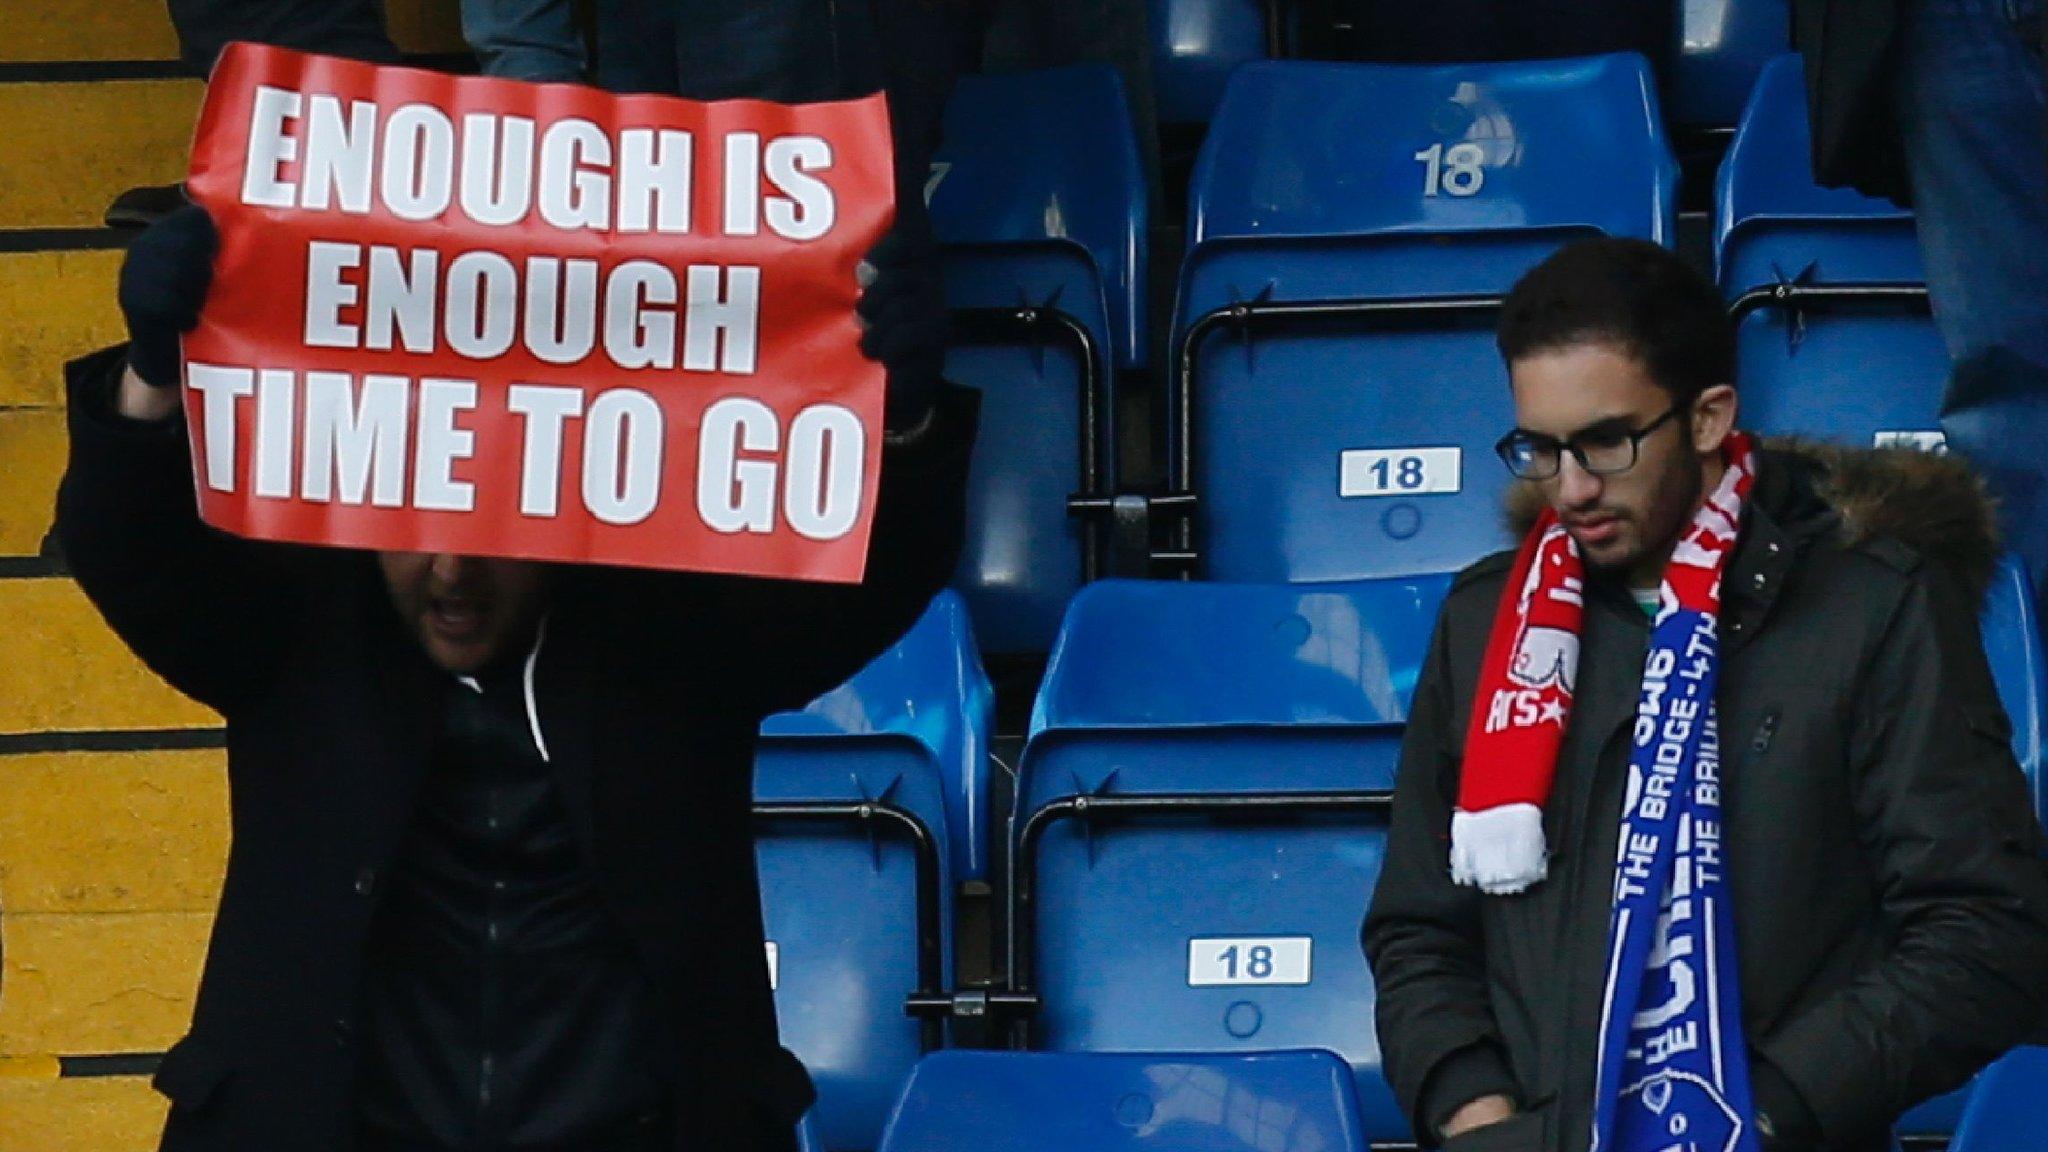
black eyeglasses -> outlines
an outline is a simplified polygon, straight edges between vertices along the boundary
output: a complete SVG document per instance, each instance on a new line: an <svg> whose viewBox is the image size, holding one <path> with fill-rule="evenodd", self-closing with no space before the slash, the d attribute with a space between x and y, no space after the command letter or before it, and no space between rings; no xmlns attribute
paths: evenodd
<svg viewBox="0 0 2048 1152"><path fill-rule="evenodd" d="M1558 475L1564 454L1569 453L1588 474L1605 477L1626 472L1637 463L1641 442L1662 426L1688 410L1689 404L1682 401L1640 429L1598 426L1563 440L1517 428L1505 436L1495 446L1496 453L1515 477L1526 480L1546 480Z"/></svg>

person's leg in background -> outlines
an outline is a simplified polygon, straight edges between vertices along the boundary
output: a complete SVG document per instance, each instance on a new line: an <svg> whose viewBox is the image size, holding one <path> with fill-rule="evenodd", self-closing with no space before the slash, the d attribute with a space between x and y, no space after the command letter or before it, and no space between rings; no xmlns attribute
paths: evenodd
<svg viewBox="0 0 2048 1152"><path fill-rule="evenodd" d="M1082 63L1106 63L1119 69L1129 99L1136 136L1149 188L1159 190L1159 146L1156 105L1153 89L1147 6L1144 0L992 0L982 56L983 67L990 72L1006 72Z"/></svg>
<svg viewBox="0 0 2048 1152"><path fill-rule="evenodd" d="M387 33L381 0L168 0L167 4L185 62L204 76L228 41L241 40L383 64L397 63L400 54Z"/></svg>
<svg viewBox="0 0 2048 1152"><path fill-rule="evenodd" d="M539 82L583 80L586 54L582 31L578 25L574 0L461 0L462 36L476 53L485 76Z"/></svg>
<svg viewBox="0 0 2048 1152"><path fill-rule="evenodd" d="M1936 318L1953 358L1960 362L1992 347L2004 347L2037 364L2048 366L2048 135L2043 132L2045 96L2039 30L2043 0L1918 0L1908 17L1895 96L1929 287Z"/></svg>
<svg viewBox="0 0 2048 1152"><path fill-rule="evenodd" d="M595 57L590 68L593 82L611 92L677 94L675 41L678 21L678 0L595 0Z"/></svg>
<svg viewBox="0 0 2048 1152"><path fill-rule="evenodd" d="M231 41L240 40L385 64L396 63L401 56L387 32L381 0L166 0L170 18L179 41L181 60L198 76L208 75L220 51ZM113 228L143 228L186 203L182 184L130 188L117 196L104 214L104 223Z"/></svg>
<svg viewBox="0 0 2048 1152"><path fill-rule="evenodd" d="M1972 460L1999 495L2007 543L2024 557L2038 580L2048 575L2048 379L2048 100L2043 78L2042 0L1919 0L1910 9L1900 51L1896 106L1934 316L1956 365L1945 396L1941 421L1951 449Z"/></svg>

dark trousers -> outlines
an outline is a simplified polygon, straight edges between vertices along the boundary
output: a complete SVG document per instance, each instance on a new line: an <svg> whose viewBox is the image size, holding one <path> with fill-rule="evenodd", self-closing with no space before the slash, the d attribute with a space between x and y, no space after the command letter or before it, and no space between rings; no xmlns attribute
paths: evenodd
<svg viewBox="0 0 2048 1152"><path fill-rule="evenodd" d="M669 1116L650 1116L629 1121L574 1142L521 1150L521 1152L671 1152L674 1146L674 1119ZM353 1152L463 1152L434 1144L423 1144L384 1136L368 1131L357 1131ZM477 1152L503 1152L502 1149L483 1148Z"/></svg>
<svg viewBox="0 0 2048 1152"><path fill-rule="evenodd" d="M921 238L928 232L921 195L937 145L946 97L971 48L971 5L960 0L747 0L596 0L597 50L593 78L610 91L670 94L700 100L755 98L794 103L841 99L887 89L894 132L899 200L899 228Z"/></svg>
<svg viewBox="0 0 2048 1152"><path fill-rule="evenodd" d="M1449 63L1548 58L1634 50L1657 62L1667 56L1672 34L1672 4L1629 0L1432 0L1428 3L1393 3L1376 0L1311 0L1305 5L1302 33L1308 54L1333 58L1398 63Z"/></svg>
<svg viewBox="0 0 2048 1152"><path fill-rule="evenodd" d="M180 41L182 60L202 75L209 72L221 49L230 41L243 40L310 52L354 58L379 63L396 63L400 56L386 30L381 0L167 0L170 17Z"/></svg>

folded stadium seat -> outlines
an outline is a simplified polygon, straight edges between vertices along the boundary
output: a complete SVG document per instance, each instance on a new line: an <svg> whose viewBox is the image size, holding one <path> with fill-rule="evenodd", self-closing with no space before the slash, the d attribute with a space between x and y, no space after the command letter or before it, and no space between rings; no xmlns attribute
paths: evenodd
<svg viewBox="0 0 2048 1152"><path fill-rule="evenodd" d="M1147 196L1120 78L1107 66L1076 66L1039 72L962 79L953 97L927 195L945 255L948 300L955 312L956 343L946 362L950 378L983 391L984 414L970 481L969 536L955 583L968 597L982 642L995 653L1043 653L1049 646L1068 598L1099 566L1101 541L1085 521L1069 515L1069 496L1101 497L1113 489L1113 381L1116 370L1142 362Z"/></svg>
<svg viewBox="0 0 2048 1152"><path fill-rule="evenodd" d="M1785 56L1766 66L1718 177L1717 264L1720 283L1739 320L1739 367L1745 423L1767 430L1819 433L1858 444L1940 445L1939 406L1950 362L1930 315L1912 216L1890 201L1815 185L1811 173L1804 72L1798 56Z"/></svg>
<svg viewBox="0 0 2048 1152"><path fill-rule="evenodd" d="M1151 61L1159 121L1169 125L1208 124L1232 69L1242 63L1265 58L1268 53L1263 0L1148 0L1148 34L1152 44Z"/></svg>
<svg viewBox="0 0 2048 1152"><path fill-rule="evenodd" d="M1036 1009L1017 1025L1017 1040L1046 1050L1243 1052L1314 1046L1338 1052L1356 1071L1370 1138L1407 1140L1407 1126L1379 1072L1371 979L1358 942L1364 911L1380 869L1403 722L1448 576L1312 586L1103 580L1078 595L1052 657L1021 763L1011 857L1010 992Z"/></svg>
<svg viewBox="0 0 2048 1152"><path fill-rule="evenodd" d="M1737 123L1763 66L1790 49L1790 0L1678 0L1678 18L1674 25L1679 38L1670 85L1672 122L1696 128L1726 130Z"/></svg>
<svg viewBox="0 0 2048 1152"><path fill-rule="evenodd" d="M1676 177L1648 67L1639 56L1623 55L1500 65L1396 66L1275 62L1246 64L1234 72L1197 164L1176 317L1169 431L1172 508L1196 504L1168 555L1216 580L1326 580L1451 571L1506 542L1498 500L1508 478L1490 448L1514 421L1491 331L1500 298L1522 273L1567 240L1603 233L1669 242Z"/></svg>
<svg viewBox="0 0 2048 1152"><path fill-rule="evenodd" d="M2037 1152L2048 1144L2048 1047L2025 1047L2013 1051L1978 1077L1978 1087L1964 1115L1948 1152Z"/></svg>
<svg viewBox="0 0 2048 1152"><path fill-rule="evenodd" d="M1356 1097L1345 1065L1331 1053L1308 1050L1232 1056L1167 1054L1123 1055L949 1051L926 1057L905 1087L883 1138L885 1152L1365 1152Z"/></svg>
<svg viewBox="0 0 2048 1152"><path fill-rule="evenodd" d="M897 1088L919 1056L943 1041L941 1020L906 1015L910 994L944 992L953 974L951 928L954 884L987 870L986 757L990 696L963 605L956 594L944 593L907 637L843 686L800 712L772 716L763 725L755 776L757 845L771 973L783 1042L807 1064L821 1092L814 1119L822 1148L872 1149Z"/></svg>

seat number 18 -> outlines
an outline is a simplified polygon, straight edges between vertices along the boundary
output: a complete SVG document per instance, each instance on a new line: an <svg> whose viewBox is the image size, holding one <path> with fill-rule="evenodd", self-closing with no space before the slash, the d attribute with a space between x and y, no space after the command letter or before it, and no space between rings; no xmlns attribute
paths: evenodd
<svg viewBox="0 0 2048 1152"><path fill-rule="evenodd" d="M1456 197L1470 197L1481 191L1485 183L1484 151L1480 145L1467 142L1453 145L1447 149L1440 142L1416 153L1413 158L1425 166L1425 197L1434 197L1440 194Z"/></svg>

